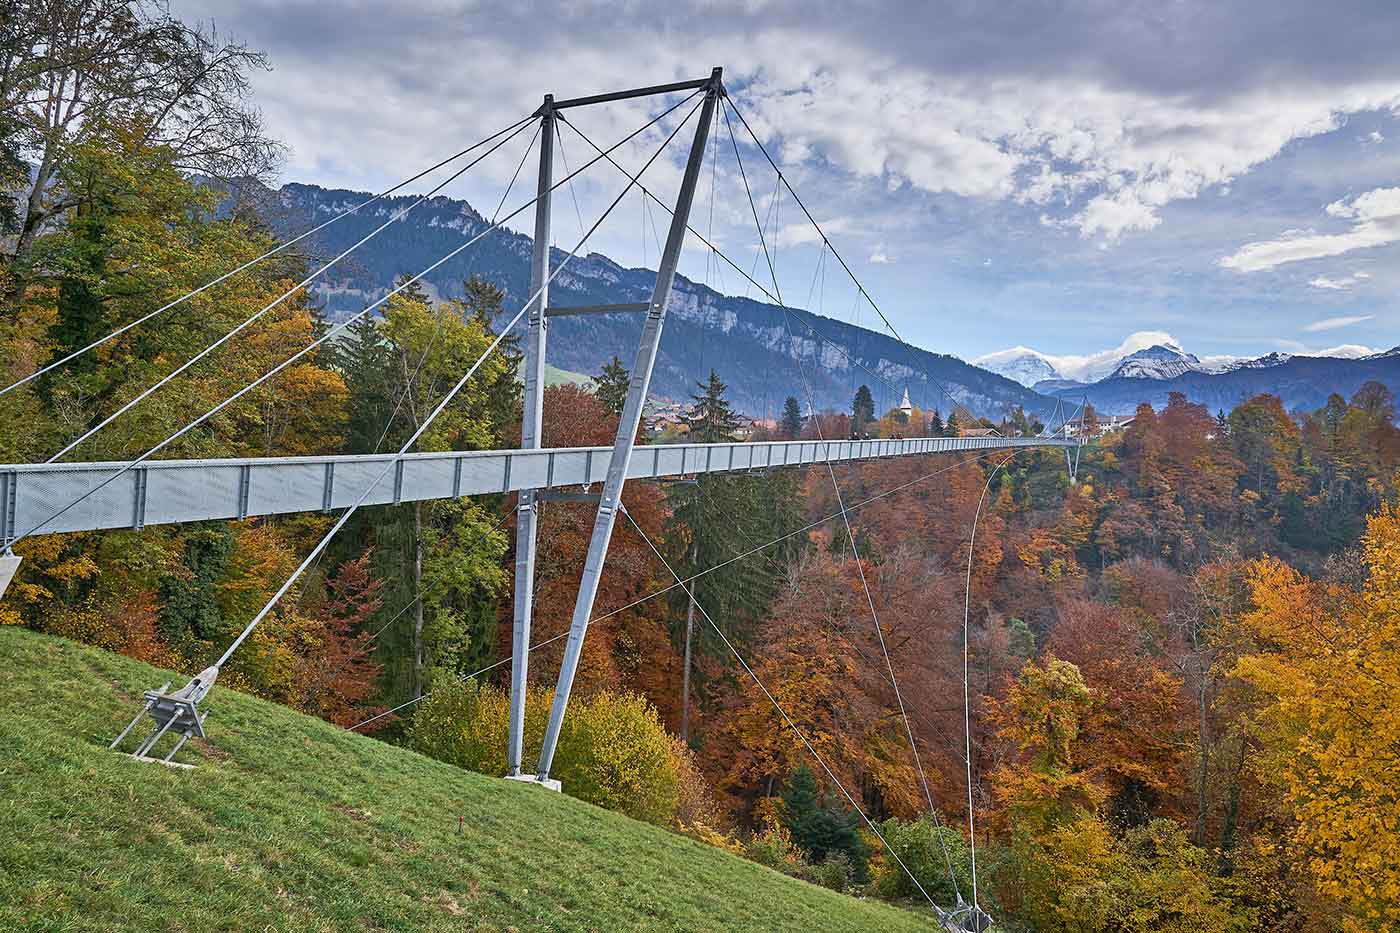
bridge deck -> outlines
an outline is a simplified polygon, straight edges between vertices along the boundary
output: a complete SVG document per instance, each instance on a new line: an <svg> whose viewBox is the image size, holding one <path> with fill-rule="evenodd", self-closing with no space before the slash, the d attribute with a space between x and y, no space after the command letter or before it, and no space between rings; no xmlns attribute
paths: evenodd
<svg viewBox="0 0 1400 933"><path fill-rule="evenodd" d="M604 480L610 447L407 454L379 482L374 481L394 454L272 458L150 461L128 472L41 529L41 533L143 527L147 525L341 509L350 506L374 482L365 504L384 504L543 488L576 486ZM628 478L643 479L947 452L1076 445L1063 439L986 437L853 441L813 441L654 445L635 448ZM10 540L122 469L123 463L90 462L0 466L0 542Z"/></svg>

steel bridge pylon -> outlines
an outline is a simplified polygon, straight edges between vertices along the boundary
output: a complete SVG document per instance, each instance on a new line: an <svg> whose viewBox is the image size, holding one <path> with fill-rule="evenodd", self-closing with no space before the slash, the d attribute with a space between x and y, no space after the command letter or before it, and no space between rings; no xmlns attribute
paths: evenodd
<svg viewBox="0 0 1400 933"><path fill-rule="evenodd" d="M607 309L644 311L646 316L617 433L611 450L545 736L535 775L522 773L523 735L536 552L539 492L523 490L518 498L507 778L537 783L558 791L560 784L549 775L615 522L653 370L710 129L723 88L721 68L716 67L706 79L557 101L548 94L538 112L541 119L539 186L532 263L532 292L548 280L552 141L557 111L562 109L686 90L704 90L703 102L650 301L644 306L619 306ZM525 351L525 384L521 448L537 448L540 442L548 320L547 295L541 290L529 311Z"/></svg>

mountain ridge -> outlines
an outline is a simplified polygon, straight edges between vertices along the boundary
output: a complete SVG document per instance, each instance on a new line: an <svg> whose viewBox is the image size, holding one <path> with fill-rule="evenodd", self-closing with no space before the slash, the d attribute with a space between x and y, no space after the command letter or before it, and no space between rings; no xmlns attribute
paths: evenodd
<svg viewBox="0 0 1400 933"><path fill-rule="evenodd" d="M950 412L951 398L982 416L999 419L1017 405L1044 418L1053 409L1056 397L1087 397L1104 414L1130 414L1142 400L1160 407L1173 390L1212 407L1228 408L1264 391L1279 394L1289 409L1318 407L1333 390L1349 395L1367 378L1378 378L1400 394L1400 354L1393 350L1358 359L1267 354L1253 359L1212 359L1204 362L1159 331L1134 335L1153 342L1117 356L1060 357L1077 365L1067 374L1050 355L1022 346L968 360L907 345L888 335L802 310L729 295L678 274L652 382L653 397L686 401L713 367L729 387L729 396L738 411L775 418L788 394L808 408L808 384L817 408L847 410L857 386L869 385L881 413L896 406L906 386L916 406ZM384 295L399 276L415 273L488 228L489 222L466 201L439 195L426 200L320 278L310 289L332 319L342 319ZM503 289L512 310L529 297L530 236L499 228L422 279L426 291L437 300L461 296L463 280L478 273ZM630 365L642 324L633 314L558 317L551 320L548 362L562 370L595 375L614 355ZM647 301L655 281L655 271L624 266L598 252L576 256L551 284L552 305ZM253 188L254 207L277 236L290 237L370 199L367 193L290 182L279 189ZM410 195L383 198L310 237L312 258L335 256L418 199ZM561 263L567 254L555 248L551 261Z"/></svg>
<svg viewBox="0 0 1400 933"><path fill-rule="evenodd" d="M1161 409L1172 393L1181 393L1193 402L1206 405L1211 411L1229 411L1247 399L1265 393L1278 396L1288 411L1312 411L1322 407L1333 392L1349 399L1367 380L1385 384L1393 393L1400 394L1400 347L1358 359L1296 355L1274 364L1260 367L1242 366L1223 372L1188 371L1168 379L1121 377L1106 379L1096 383L1050 392L1065 399L1086 399L1102 414L1131 414L1142 401Z"/></svg>
<svg viewBox="0 0 1400 933"><path fill-rule="evenodd" d="M940 385L959 403L981 415L997 419L1017 404L1032 412L1050 412L1055 401L1009 379L951 356L907 345L890 336L797 308L784 308L745 297L726 295L678 274L652 382L653 396L686 400L712 367L727 384L735 408L752 415L775 417L789 394L808 407L807 382L818 408L848 409L856 387L868 384L882 412L896 406L906 385L915 404L948 413L952 406ZM466 202L438 195L426 201L323 276L311 289L332 319L342 319L385 293L397 277L419 271L490 226L486 219ZM529 299L530 237L500 228L422 279L434 298L458 297L463 279L478 273L504 290L508 309ZM549 363L564 370L595 375L615 355L629 365L635 354L641 323L634 315L563 316L550 320ZM552 305L647 301L655 281L654 270L628 268L597 252L577 256L550 284ZM256 208L277 236L292 236L370 198L364 193L296 183L257 194ZM336 255L417 199L404 196L385 198L313 235L315 254ZM567 254L554 249L552 262L562 262Z"/></svg>

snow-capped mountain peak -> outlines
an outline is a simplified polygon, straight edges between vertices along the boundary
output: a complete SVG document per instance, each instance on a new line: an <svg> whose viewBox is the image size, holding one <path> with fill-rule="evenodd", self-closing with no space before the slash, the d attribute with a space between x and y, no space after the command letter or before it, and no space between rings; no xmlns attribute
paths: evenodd
<svg viewBox="0 0 1400 933"><path fill-rule="evenodd" d="M1165 380L1173 378L1187 372L1204 372L1205 368L1197 357L1174 345L1166 344L1157 344L1126 355L1114 369L1108 378L1139 378Z"/></svg>
<svg viewBox="0 0 1400 933"><path fill-rule="evenodd" d="M1292 359L1292 354L1275 351L1260 357L1247 359L1236 359L1223 366L1217 367L1209 370L1215 372L1231 372L1243 369L1260 369L1280 365Z"/></svg>
<svg viewBox="0 0 1400 933"><path fill-rule="evenodd" d="M1043 354L1029 348L1019 346L1010 349L985 355L969 361L974 365L1011 379L1027 387L1031 387L1038 383L1048 379L1062 379L1062 375L1051 361Z"/></svg>

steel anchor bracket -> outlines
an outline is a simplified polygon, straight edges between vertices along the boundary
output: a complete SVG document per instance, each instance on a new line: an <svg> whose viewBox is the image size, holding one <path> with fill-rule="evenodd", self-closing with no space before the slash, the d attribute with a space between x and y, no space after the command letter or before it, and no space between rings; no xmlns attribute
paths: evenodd
<svg viewBox="0 0 1400 933"><path fill-rule="evenodd" d="M205 737L204 724L209 712L199 710L199 705L217 680L219 667L208 667L177 691L168 692L171 685L168 681L159 688L145 692L145 706L127 726L109 745L109 749L116 749L143 718L149 716L153 728L130 755L141 761L156 761L166 764L190 767L173 761L174 756L192 736ZM150 754L165 734L174 731L179 737L164 757L158 759Z"/></svg>

